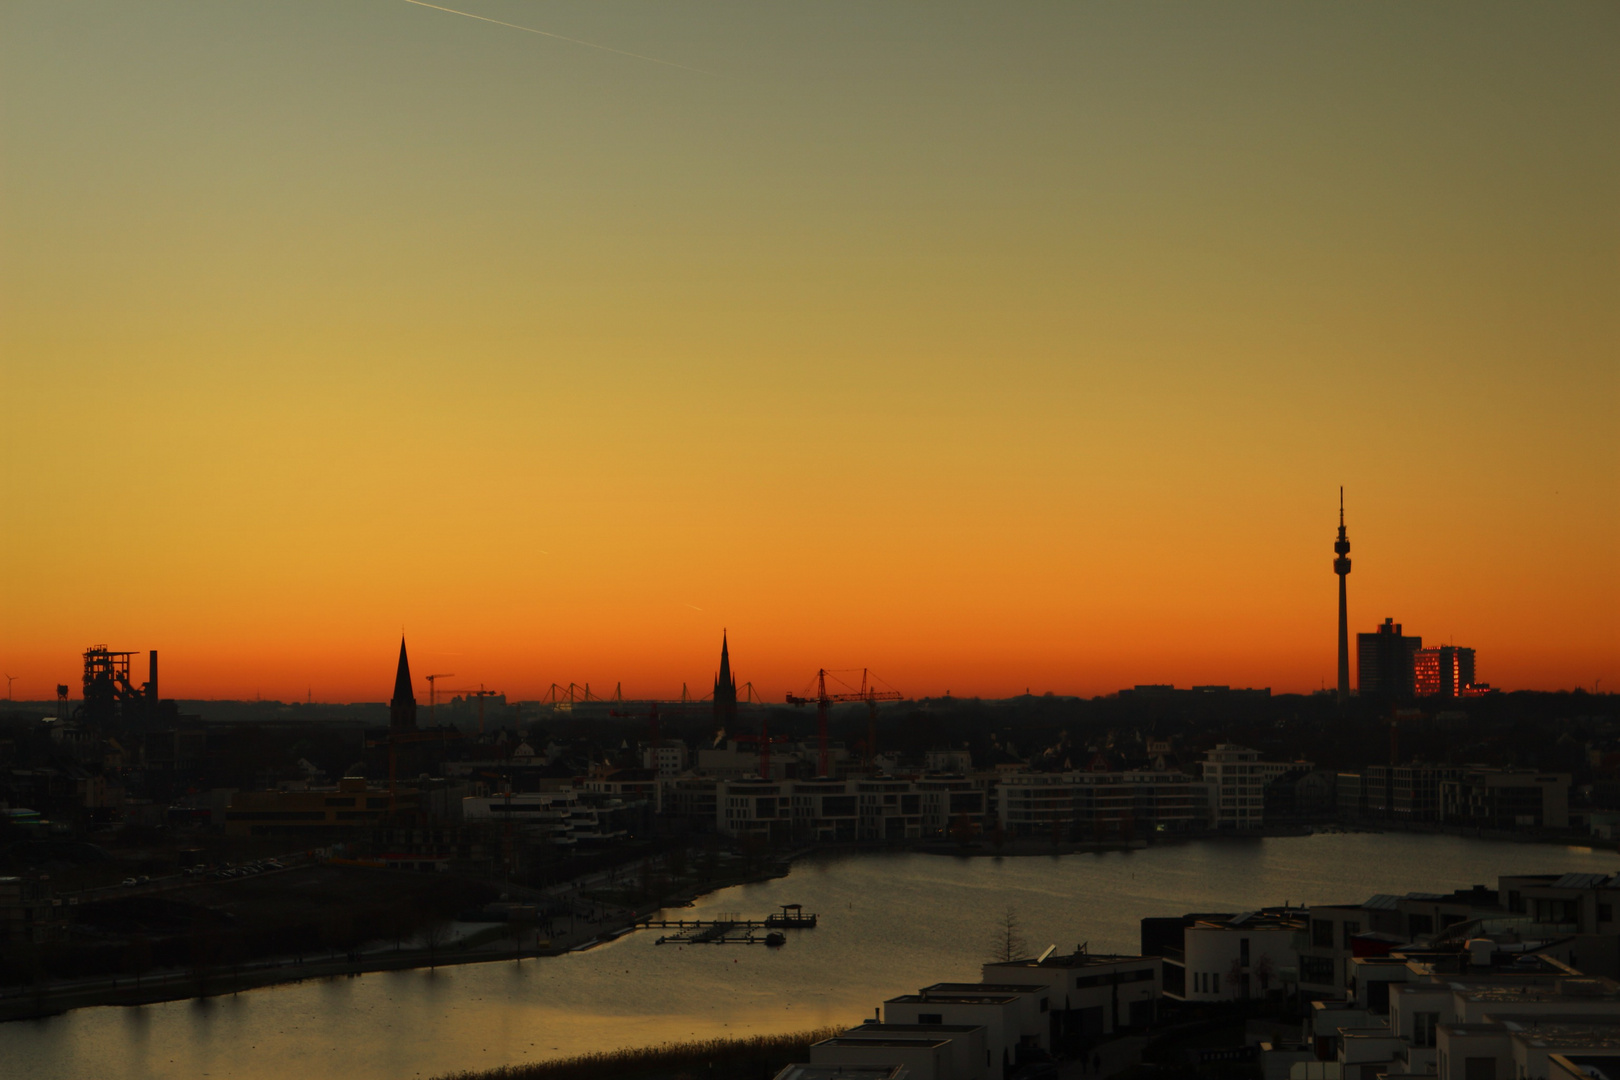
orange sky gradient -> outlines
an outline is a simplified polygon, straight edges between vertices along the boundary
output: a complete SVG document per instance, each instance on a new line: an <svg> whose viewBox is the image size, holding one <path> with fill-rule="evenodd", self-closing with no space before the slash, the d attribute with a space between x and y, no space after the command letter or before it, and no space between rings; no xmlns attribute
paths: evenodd
<svg viewBox="0 0 1620 1080"><path fill-rule="evenodd" d="M1392 616L1429 642L1475 646L1481 679L1506 688L1620 687L1620 139L1620 7L1610 4L844 4L460 3L468 11L700 70L690 71L393 1L360 4L10 3L0 10L0 658L20 700L77 680L84 646L162 650L164 696L381 701L403 627L417 674L444 670L524 699L571 680L637 697L707 691L727 626L739 677L777 701L823 667L869 667L906 694L1102 693L1145 681L1313 690L1333 679L1336 587L1331 568L1338 484L1348 491L1352 633Z"/></svg>

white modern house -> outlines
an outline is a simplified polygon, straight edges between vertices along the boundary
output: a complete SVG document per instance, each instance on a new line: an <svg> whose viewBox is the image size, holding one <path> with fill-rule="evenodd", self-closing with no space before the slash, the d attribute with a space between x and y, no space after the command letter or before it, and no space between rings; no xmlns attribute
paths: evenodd
<svg viewBox="0 0 1620 1080"><path fill-rule="evenodd" d="M1045 984L1051 1038L1112 1035L1127 1029L1144 1029L1154 1022L1163 985L1162 960L1158 957L1090 953L1083 945L1070 954L1057 956L1052 948L1040 957L983 964L982 976L985 983Z"/></svg>
<svg viewBox="0 0 1620 1080"><path fill-rule="evenodd" d="M1296 969L1295 935L1306 928L1306 915L1304 909L1269 909L1230 916L1215 916L1198 919L1184 929L1184 1001L1237 1001L1263 997L1282 990L1284 978Z"/></svg>

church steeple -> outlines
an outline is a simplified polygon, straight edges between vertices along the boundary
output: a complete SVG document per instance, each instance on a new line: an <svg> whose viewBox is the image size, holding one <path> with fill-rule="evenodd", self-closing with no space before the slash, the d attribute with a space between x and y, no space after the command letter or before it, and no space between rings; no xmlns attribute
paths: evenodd
<svg viewBox="0 0 1620 1080"><path fill-rule="evenodd" d="M736 716L737 710L737 693L736 682L730 666L727 632L723 630L721 659L719 671L715 680L712 698L716 721L721 728L729 730Z"/></svg>
<svg viewBox="0 0 1620 1080"><path fill-rule="evenodd" d="M413 690L405 641L402 635L393 694L390 704L390 729L396 731L416 730L416 703Z"/></svg>

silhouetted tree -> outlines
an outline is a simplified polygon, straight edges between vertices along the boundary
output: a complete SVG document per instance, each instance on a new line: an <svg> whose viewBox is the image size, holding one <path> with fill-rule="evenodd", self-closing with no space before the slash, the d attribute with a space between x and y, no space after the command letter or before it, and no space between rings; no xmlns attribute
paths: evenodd
<svg viewBox="0 0 1620 1080"><path fill-rule="evenodd" d="M440 920L434 920L425 927L423 931L424 941L429 951L430 963L430 970L436 967L436 956L438 949L448 941L451 928L447 922Z"/></svg>
<svg viewBox="0 0 1620 1080"><path fill-rule="evenodd" d="M991 945L990 957L995 961L1006 962L1022 958L1028 953L1028 947L1021 931L1021 923L1015 908L1009 905L997 922Z"/></svg>

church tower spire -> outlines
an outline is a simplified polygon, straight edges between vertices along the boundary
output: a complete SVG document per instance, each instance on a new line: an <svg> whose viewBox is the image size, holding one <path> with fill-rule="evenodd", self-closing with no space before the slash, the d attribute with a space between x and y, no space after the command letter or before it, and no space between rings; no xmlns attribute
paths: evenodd
<svg viewBox="0 0 1620 1080"><path fill-rule="evenodd" d="M390 729L395 732L416 730L416 703L413 690L405 641L402 635L393 694L390 704Z"/></svg>
<svg viewBox="0 0 1620 1080"><path fill-rule="evenodd" d="M725 730L731 730L737 714L737 693L736 682L730 665L727 635L723 628L722 647L719 671L715 680L712 698L716 721L719 727Z"/></svg>

